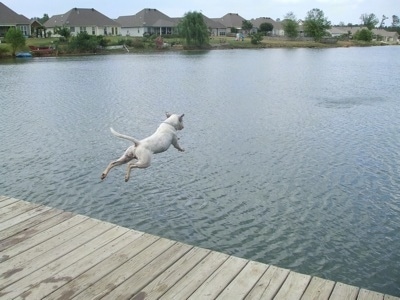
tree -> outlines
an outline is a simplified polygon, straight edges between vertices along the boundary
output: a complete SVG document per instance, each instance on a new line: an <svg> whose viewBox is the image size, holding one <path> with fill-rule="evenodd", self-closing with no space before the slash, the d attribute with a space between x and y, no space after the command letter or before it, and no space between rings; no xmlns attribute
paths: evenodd
<svg viewBox="0 0 400 300"><path fill-rule="evenodd" d="M77 52L81 53L86 52L90 52L94 53L96 52L101 40L103 37L102 36L98 36L90 35L86 32L81 32L76 35L77 36L72 37L68 45L69 51L73 52Z"/></svg>
<svg viewBox="0 0 400 300"><path fill-rule="evenodd" d="M251 39L251 43L255 45L260 44L263 39L263 35L260 33L252 33L250 36Z"/></svg>
<svg viewBox="0 0 400 300"><path fill-rule="evenodd" d="M305 20L303 25L304 27L304 31L308 36L313 37L315 41L320 41L325 34L327 29L331 28L331 24L325 16L323 11L317 8L315 8L308 12Z"/></svg>
<svg viewBox="0 0 400 300"><path fill-rule="evenodd" d="M384 15L382 15L382 19L379 27L382 28L384 27L385 20L389 18Z"/></svg>
<svg viewBox="0 0 400 300"><path fill-rule="evenodd" d="M62 27L57 26L57 27L54 28L54 32L55 34L59 34L61 36L66 40L68 41L69 37L70 39L71 33L70 29L64 26Z"/></svg>
<svg viewBox="0 0 400 300"><path fill-rule="evenodd" d="M293 12L290 12L285 15L283 22L282 21L285 36L286 36L290 38L296 38L298 35L298 28L299 26L296 17Z"/></svg>
<svg viewBox="0 0 400 300"><path fill-rule="evenodd" d="M400 20L398 16L397 15L393 15L392 18L392 27L398 27L400 24Z"/></svg>
<svg viewBox="0 0 400 300"><path fill-rule="evenodd" d="M39 22L42 24L44 24L47 20L48 22L49 18L48 14L44 13L42 18L38 18Z"/></svg>
<svg viewBox="0 0 400 300"><path fill-rule="evenodd" d="M14 27L11 27L7 32L5 38L6 42L10 44L11 46L12 56L15 56L17 49L19 49L25 46L25 38L23 35L22 31Z"/></svg>
<svg viewBox="0 0 400 300"><path fill-rule="evenodd" d="M260 30L261 32L265 32L265 36L267 33L267 32L271 32L272 31L274 27L273 28L273 24L269 23L264 23L260 24Z"/></svg>
<svg viewBox="0 0 400 300"><path fill-rule="evenodd" d="M195 11L193 12L189 12L185 14L183 19L179 22L178 29L180 35L185 38L186 43L188 47L203 48L209 46L209 32L207 27L204 21L203 16L201 13Z"/></svg>
<svg viewBox="0 0 400 300"><path fill-rule="evenodd" d="M244 20L242 22L242 30L249 31L253 28L253 25L250 21Z"/></svg>
<svg viewBox="0 0 400 300"><path fill-rule="evenodd" d="M364 41L368 42L372 41L373 34L371 30L364 28L360 30L359 30L354 34L353 38L356 40Z"/></svg>
<svg viewBox="0 0 400 300"><path fill-rule="evenodd" d="M360 20L362 21L362 25L366 26L369 30L371 30L379 23L379 19L373 13L369 14L365 13L360 16Z"/></svg>

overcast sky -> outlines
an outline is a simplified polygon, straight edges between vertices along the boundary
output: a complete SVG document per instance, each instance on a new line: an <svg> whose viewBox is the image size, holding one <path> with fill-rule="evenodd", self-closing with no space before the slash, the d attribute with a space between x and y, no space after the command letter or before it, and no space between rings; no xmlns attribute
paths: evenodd
<svg viewBox="0 0 400 300"><path fill-rule="evenodd" d="M321 9L334 26L340 22L356 24L360 24L360 16L365 13L373 13L381 20L383 14L389 18L384 24L388 26L392 21L392 15L400 16L400 0L267 0L208 0L146 0L142 1L122 0L105 1L87 0L36 0L32 1L24 0L0 0L4 4L14 11L29 18L36 17L41 17L46 13L50 16L64 13L75 7L82 8L94 8L98 11L107 16L114 19L120 16L133 15L145 8L155 8L170 17L182 17L186 12L193 11L201 12L206 16L210 18L218 18L223 16L227 13L237 13L244 18L248 20L260 17L270 17L275 20L278 18L282 19L287 13L292 11L298 19L305 19L307 12L315 8Z"/></svg>

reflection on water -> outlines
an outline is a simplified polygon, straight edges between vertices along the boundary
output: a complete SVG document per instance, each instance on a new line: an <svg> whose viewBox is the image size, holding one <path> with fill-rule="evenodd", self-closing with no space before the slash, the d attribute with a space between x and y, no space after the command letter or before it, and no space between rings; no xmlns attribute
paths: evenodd
<svg viewBox="0 0 400 300"><path fill-rule="evenodd" d="M0 194L19 198L77 212L139 230L235 255L399 296L400 260L400 191L399 164L400 160L399 113L396 75L400 63L398 47L313 50L309 49L287 49L216 51L187 55L180 53L32 59L19 63L1 63L0 116ZM125 166L113 169L105 181L100 182L100 175L110 160L118 158L130 143L111 136L109 128L140 138L150 135L164 119L164 111L185 114L185 129L179 133L180 143L187 151L182 154L173 148L154 157L151 167L145 170L133 170L131 180L124 183Z"/></svg>

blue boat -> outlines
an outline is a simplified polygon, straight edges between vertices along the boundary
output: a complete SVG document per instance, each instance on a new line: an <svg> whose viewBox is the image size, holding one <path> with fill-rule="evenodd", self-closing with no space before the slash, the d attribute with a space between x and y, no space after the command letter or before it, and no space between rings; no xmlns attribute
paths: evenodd
<svg viewBox="0 0 400 300"><path fill-rule="evenodd" d="M29 52L18 52L17 54L16 52L16 57L23 58L33 57L31 56L33 55Z"/></svg>

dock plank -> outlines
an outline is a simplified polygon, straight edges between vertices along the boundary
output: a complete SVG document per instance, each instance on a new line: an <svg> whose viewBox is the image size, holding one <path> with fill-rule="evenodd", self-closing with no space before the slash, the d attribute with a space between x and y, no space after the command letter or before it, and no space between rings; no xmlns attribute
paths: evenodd
<svg viewBox="0 0 400 300"><path fill-rule="evenodd" d="M269 266L267 265L252 261L249 261L246 265L241 271L233 280L222 292L216 299L222 300L226 300L234 298L239 299L243 299L250 291L265 272Z"/></svg>
<svg viewBox="0 0 400 300"><path fill-rule="evenodd" d="M229 256L225 254L216 252L210 252L207 256L188 273L165 293L160 299L187 299L205 280L227 260Z"/></svg>
<svg viewBox="0 0 400 300"><path fill-rule="evenodd" d="M136 294L145 286L155 278L163 272L170 266L189 251L193 247L188 245L180 243L176 243L173 245L164 252L157 257L142 269L126 280L102 299L116 300L123 299L129 299Z"/></svg>
<svg viewBox="0 0 400 300"><path fill-rule="evenodd" d="M400 298L333 281L298 273L270 265L260 263L189 245L126 228L110 223L5 196L0 196L0 299L101 299L192 299L300 299L304 300L317 299L400 300Z"/></svg>
<svg viewBox="0 0 400 300"><path fill-rule="evenodd" d="M336 283L333 291L330 297L331 300L337 300L346 299L350 300L358 298L357 297L359 292L359 288L354 286L349 285L342 283Z"/></svg>
<svg viewBox="0 0 400 300"><path fill-rule="evenodd" d="M49 295L61 287L65 285L80 275L96 265L116 251L121 249L131 243L135 239L139 237L143 233L133 232L127 229L127 231L110 242L101 247L78 261L74 262L64 269L55 273L49 274L29 291L29 296L26 292L15 299L41 299ZM118 231L118 228L114 229Z"/></svg>
<svg viewBox="0 0 400 300"><path fill-rule="evenodd" d="M2 213L3 213L3 209L4 207L9 205L15 202L19 201L19 200L15 198L3 197L0 196L1 197L0 200L0 209L2 209Z"/></svg>
<svg viewBox="0 0 400 300"><path fill-rule="evenodd" d="M41 206L38 204L31 204L24 201L17 201L15 202L2 208L2 214L0 214L0 224L8 220L13 218L18 215L30 210L35 209L35 208Z"/></svg>
<svg viewBox="0 0 400 300"><path fill-rule="evenodd" d="M83 243L77 248L76 248L62 256L40 268L9 287L11 289L15 292L9 295L13 297L20 294L19 299L40 299L37 294L43 294L43 290L46 284L54 285L54 278L58 273L106 245L113 240L124 234L127 230L121 227L115 226L108 223L102 223L91 230L91 235L95 238L91 239L88 237L87 243Z"/></svg>
<svg viewBox="0 0 400 300"><path fill-rule="evenodd" d="M384 294L379 293L372 291L367 290L362 288L363 289L360 289L357 299L358 300L384 300Z"/></svg>
<svg viewBox="0 0 400 300"><path fill-rule="evenodd" d="M146 234L145 233L121 249L115 252L88 270L73 279L63 286L42 299L60 299L67 298L67 299L79 296L78 298L84 298L84 291L100 280L108 274L118 268L130 259L155 242L160 238Z"/></svg>
<svg viewBox="0 0 400 300"><path fill-rule="evenodd" d="M28 242L24 242L35 235L54 227L63 222L73 217L75 214L69 213L56 214L47 218L48 211L45 216L37 225L32 224L32 226L27 229L23 225L21 230L19 230L18 225L14 226L10 228L5 231L0 232L3 238L0 241L0 252L8 248L13 247L14 253L18 253L19 248L21 252L26 250L22 246L24 243L34 247L34 239ZM44 239L49 238L48 233L50 232L47 232L41 235L44 236ZM40 244L40 239L36 242ZM17 233L16 235L16 231L20 231ZM14 231L14 227L16 228Z"/></svg>
<svg viewBox="0 0 400 300"><path fill-rule="evenodd" d="M282 299L283 300L296 300L301 298L309 283L311 279L311 276L291 271L282 286L278 293L274 298L274 299L278 300Z"/></svg>
<svg viewBox="0 0 400 300"><path fill-rule="evenodd" d="M189 298L193 300L196 299L215 299L229 284L246 265L248 262L247 260L231 256L192 294Z"/></svg>
<svg viewBox="0 0 400 300"><path fill-rule="evenodd" d="M5 275L4 275L0 284L0 288L3 288L17 281L38 269L39 269L78 247L82 244L92 239L105 229L98 220L88 219L87 220L65 232L59 236L35 247L2 263L2 269ZM5 291L10 290L7 287Z"/></svg>
<svg viewBox="0 0 400 300"><path fill-rule="evenodd" d="M13 225L9 227L5 230L0 231L0 243L4 241L4 240L11 239L13 236L30 230L35 226L57 215L62 213L62 211L57 209L51 209L42 212L26 220Z"/></svg>
<svg viewBox="0 0 400 300"><path fill-rule="evenodd" d="M313 277L309 285L306 290L301 299L304 300L320 300L329 299L330 296L334 287L335 283L334 281L327 280L317 277Z"/></svg>
<svg viewBox="0 0 400 300"><path fill-rule="evenodd" d="M42 206L38 206L35 208L27 211L13 218L7 220L0 223L0 232L19 223L29 220L31 218L41 214L51 209L50 207Z"/></svg>
<svg viewBox="0 0 400 300"><path fill-rule="evenodd" d="M117 268L108 274L92 285L81 294L79 296L80 298L85 299L101 299L126 280L168 249L173 246L177 242L161 238L152 244L137 255L133 257Z"/></svg>
<svg viewBox="0 0 400 300"><path fill-rule="evenodd" d="M287 269L279 268L275 266L269 266L269 267L264 274L246 297L245 299L249 300L258 299L273 299L278 292L281 287L289 274L290 271Z"/></svg>
<svg viewBox="0 0 400 300"><path fill-rule="evenodd" d="M132 298L136 300L145 299L158 299L168 291L172 287L186 275L191 270L197 265L211 252L210 250L194 247L180 259L174 264L165 271L146 286Z"/></svg>

